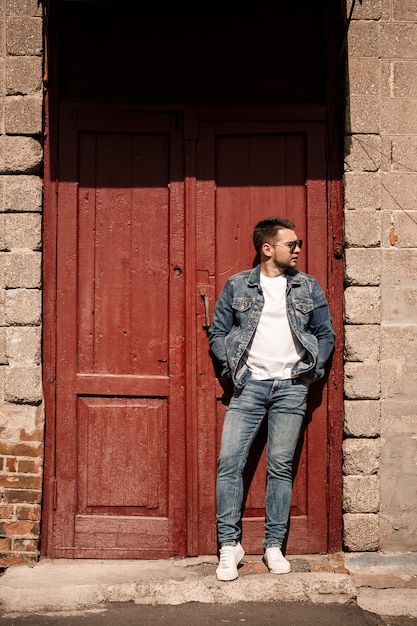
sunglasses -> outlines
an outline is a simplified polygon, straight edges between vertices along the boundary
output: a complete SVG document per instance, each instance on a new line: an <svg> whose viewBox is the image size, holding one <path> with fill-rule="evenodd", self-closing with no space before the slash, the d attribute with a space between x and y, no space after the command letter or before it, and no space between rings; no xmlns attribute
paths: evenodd
<svg viewBox="0 0 417 626"><path fill-rule="evenodd" d="M290 253L292 254L297 247L301 249L303 244L303 240L299 239L292 241L285 244L284 245L280 244L268 244L272 247L276 247L276 246L284 248L288 248Z"/></svg>

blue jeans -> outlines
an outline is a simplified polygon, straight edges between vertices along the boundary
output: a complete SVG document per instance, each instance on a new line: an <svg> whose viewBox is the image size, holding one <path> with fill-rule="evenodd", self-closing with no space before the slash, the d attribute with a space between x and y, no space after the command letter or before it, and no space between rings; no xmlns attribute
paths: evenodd
<svg viewBox="0 0 417 626"><path fill-rule="evenodd" d="M266 517L264 547L281 547L287 530L292 494L292 463L307 406L309 384L297 378L285 380L250 380L242 390L235 389L226 414L222 434L221 447L218 462L216 496L217 494L217 527L219 543L223 545L233 545L240 540L241 533L240 522L242 513L243 489L243 473L250 449L263 420L267 416L268 421L267 454Z"/></svg>

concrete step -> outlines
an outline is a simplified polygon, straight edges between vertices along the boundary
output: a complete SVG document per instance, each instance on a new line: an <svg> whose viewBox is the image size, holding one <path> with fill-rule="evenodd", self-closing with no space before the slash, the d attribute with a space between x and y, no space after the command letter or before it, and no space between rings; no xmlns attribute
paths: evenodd
<svg viewBox="0 0 417 626"><path fill-rule="evenodd" d="M347 555L340 553L331 555L288 556L292 566L292 573L283 575L270 574L259 555L245 556L239 569L239 579L226 583L217 581L215 574L218 559L213 556L203 556L195 558L145 561L43 559L34 565L18 565L8 568L0 578L0 607L3 612L13 614L32 612L80 611L86 608L98 607L108 602L133 602L139 604L178 604L186 602L227 603L246 601L299 601L317 603L343 603L356 602L366 610L385 615L417 616L417 591L415 584L417 569L417 555L395 555L390 559L384 555L362 554Z"/></svg>

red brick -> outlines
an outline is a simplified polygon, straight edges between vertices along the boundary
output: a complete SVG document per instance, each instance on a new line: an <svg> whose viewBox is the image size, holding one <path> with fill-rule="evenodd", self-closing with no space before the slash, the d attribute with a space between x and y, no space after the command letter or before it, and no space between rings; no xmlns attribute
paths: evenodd
<svg viewBox="0 0 417 626"><path fill-rule="evenodd" d="M16 472L17 462L16 458L14 457L6 457L4 460L4 471L7 472Z"/></svg>
<svg viewBox="0 0 417 626"><path fill-rule="evenodd" d="M9 537L3 537L5 538L0 538L0 552L4 552L10 550L11 544L11 538Z"/></svg>
<svg viewBox="0 0 417 626"><path fill-rule="evenodd" d="M14 522L3 522L1 525L3 530L2 534L6 536L21 536L19 537L30 535L35 536L39 536L39 524L35 522L21 521Z"/></svg>
<svg viewBox="0 0 417 626"><path fill-rule="evenodd" d="M10 519L13 517L14 511L14 507L10 505L5 505L7 506L0 506L0 520L3 519L3 520Z"/></svg>
<svg viewBox="0 0 417 626"><path fill-rule="evenodd" d="M42 494L40 490L36 491L29 490L7 489L3 491L2 499L5 504L10 503L16 503L39 504L41 500Z"/></svg>
<svg viewBox="0 0 417 626"><path fill-rule="evenodd" d="M38 539L17 539L13 541L13 546L15 551L24 552L29 552L34 553L38 551L39 541Z"/></svg>
<svg viewBox="0 0 417 626"><path fill-rule="evenodd" d="M10 476L4 476L0 475L0 488L27 489L40 489L42 486L42 476L31 476L14 474Z"/></svg>
<svg viewBox="0 0 417 626"><path fill-rule="evenodd" d="M40 521L40 515L41 511L39 506L35 506L29 507L18 506L16 510L16 516L18 520L25 520Z"/></svg>
<svg viewBox="0 0 417 626"><path fill-rule="evenodd" d="M18 472L20 473L41 474L42 470L42 461L38 459L34 460L29 460L19 459L18 464Z"/></svg>
<svg viewBox="0 0 417 626"><path fill-rule="evenodd" d="M32 563L38 559L36 555L31 556L29 555L19 555L18 553L14 554L0 554L0 567L11 567L16 565L20 565Z"/></svg>
<svg viewBox="0 0 417 626"><path fill-rule="evenodd" d="M17 443L10 443L3 441L0 444L0 455L6 456L25 457L37 457L41 458L43 453L43 446L38 444L39 445L31 445L28 443L21 442Z"/></svg>

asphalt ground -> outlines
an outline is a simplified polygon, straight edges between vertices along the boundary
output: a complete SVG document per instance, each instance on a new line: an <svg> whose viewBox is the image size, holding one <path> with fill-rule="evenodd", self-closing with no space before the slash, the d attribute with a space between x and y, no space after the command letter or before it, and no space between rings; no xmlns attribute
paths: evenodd
<svg viewBox="0 0 417 626"><path fill-rule="evenodd" d="M35 614L10 616L0 613L0 622L2 626L147 626L167 624L182 626L222 626L226 624L244 626L263 626L267 625L280 626L417 626L417 618L380 616L362 609L354 603L340 605L336 603L322 604L299 602L244 602L225 604L192 602L175 605L146 605L122 602L108 604L92 611L49 614Z"/></svg>

